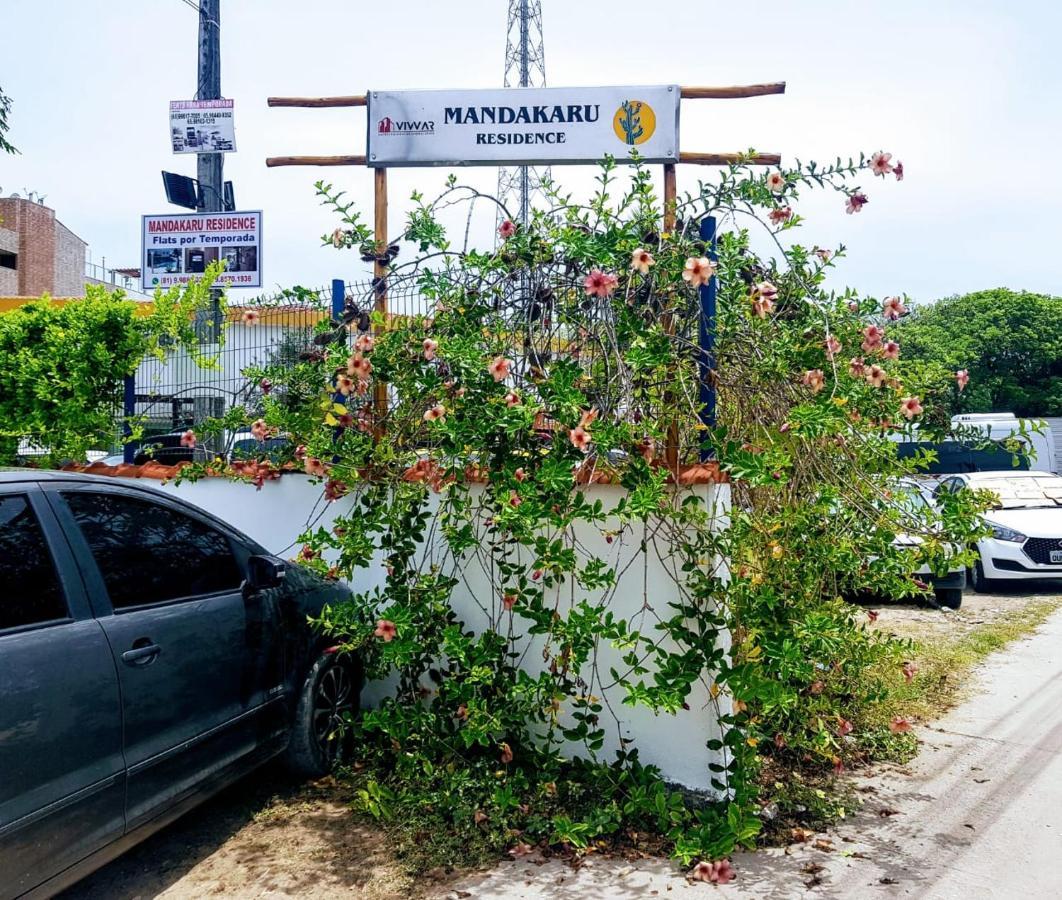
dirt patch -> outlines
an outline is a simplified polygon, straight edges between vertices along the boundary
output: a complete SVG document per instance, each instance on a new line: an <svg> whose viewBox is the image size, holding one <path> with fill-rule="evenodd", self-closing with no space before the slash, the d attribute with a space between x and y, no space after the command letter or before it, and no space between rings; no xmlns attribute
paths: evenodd
<svg viewBox="0 0 1062 900"><path fill-rule="evenodd" d="M954 642L985 626L991 626L1023 614L1045 603L1062 603L1062 586L1057 582L1028 582L1018 587L989 594L983 594L967 590L964 594L961 608L957 610L939 610L923 604L887 604L874 607L879 616L873 627L891 632L898 637L927 642L938 640Z"/></svg>
<svg viewBox="0 0 1062 900"><path fill-rule="evenodd" d="M355 897L367 900L398 900L419 895L419 887L394 861L387 838L377 829L358 824L351 815L342 787L330 779L304 786L293 785L278 766L270 766L231 787L61 895L64 900L132 900L221 897L245 900L252 898L297 897L312 900Z"/></svg>

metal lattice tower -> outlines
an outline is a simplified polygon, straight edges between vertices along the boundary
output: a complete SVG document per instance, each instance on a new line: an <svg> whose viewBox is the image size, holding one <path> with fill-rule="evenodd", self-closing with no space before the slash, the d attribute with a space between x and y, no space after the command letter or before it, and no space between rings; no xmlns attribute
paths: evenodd
<svg viewBox="0 0 1062 900"><path fill-rule="evenodd" d="M509 0L504 81L504 87L546 87L544 43L540 0ZM550 180L550 168L522 167L499 169L497 196L506 207L515 214L519 223L526 224L535 195L544 202L543 182ZM499 220L504 216L499 210Z"/></svg>

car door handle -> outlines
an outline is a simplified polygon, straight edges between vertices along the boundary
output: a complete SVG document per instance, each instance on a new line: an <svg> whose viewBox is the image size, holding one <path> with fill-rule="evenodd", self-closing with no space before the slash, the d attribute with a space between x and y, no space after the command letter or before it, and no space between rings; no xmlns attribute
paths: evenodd
<svg viewBox="0 0 1062 900"><path fill-rule="evenodd" d="M161 647L144 637L134 642L133 648L122 654L122 660L128 665L135 667L144 667L154 662L161 652Z"/></svg>

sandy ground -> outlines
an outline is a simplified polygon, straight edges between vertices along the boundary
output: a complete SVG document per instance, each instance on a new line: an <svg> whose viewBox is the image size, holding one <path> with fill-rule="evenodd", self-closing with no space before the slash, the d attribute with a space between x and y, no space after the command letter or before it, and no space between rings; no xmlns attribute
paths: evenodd
<svg viewBox="0 0 1062 900"><path fill-rule="evenodd" d="M232 787L62 895L67 900L128 900L154 898L359 898L387 900L417 896L511 900L588 900L708 896L710 891L737 898L843 897L1014 898L1025 900L1062 896L1062 873L1054 869L1062 851L1062 611L1034 635L982 665L969 699L931 727L918 730L923 752L908 767L884 766L857 781L865 806L843 826L806 843L736 857L739 880L723 888L690 883L671 861L588 858L577 869L558 861L503 862L490 872L471 875L443 884L411 881L394 861L384 835L350 819L343 794L330 780L304 787L292 786L274 765ZM999 595L966 594L961 611L946 613L912 606L882 608L878 624L905 636L937 629L965 631L1051 592L1011 592Z"/></svg>

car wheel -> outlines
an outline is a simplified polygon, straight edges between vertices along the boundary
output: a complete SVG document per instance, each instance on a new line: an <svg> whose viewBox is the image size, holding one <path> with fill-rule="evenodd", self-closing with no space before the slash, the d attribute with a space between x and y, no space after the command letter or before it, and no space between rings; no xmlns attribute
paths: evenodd
<svg viewBox="0 0 1062 900"><path fill-rule="evenodd" d="M357 711L360 692L360 682L355 665L349 660L337 658L336 654L322 654L307 673L302 686L293 719L291 736L286 756L286 763L293 773L302 777L321 777L330 771L344 750L347 716Z"/></svg>
<svg viewBox="0 0 1062 900"><path fill-rule="evenodd" d="M961 588L939 588L934 591L936 600L939 606L954 610L961 607L963 593Z"/></svg>
<svg viewBox="0 0 1062 900"><path fill-rule="evenodd" d="M988 593L992 591L994 584L992 580L988 579L985 575L983 566L981 560L977 559L971 572L970 577L971 583L975 591L982 593Z"/></svg>

